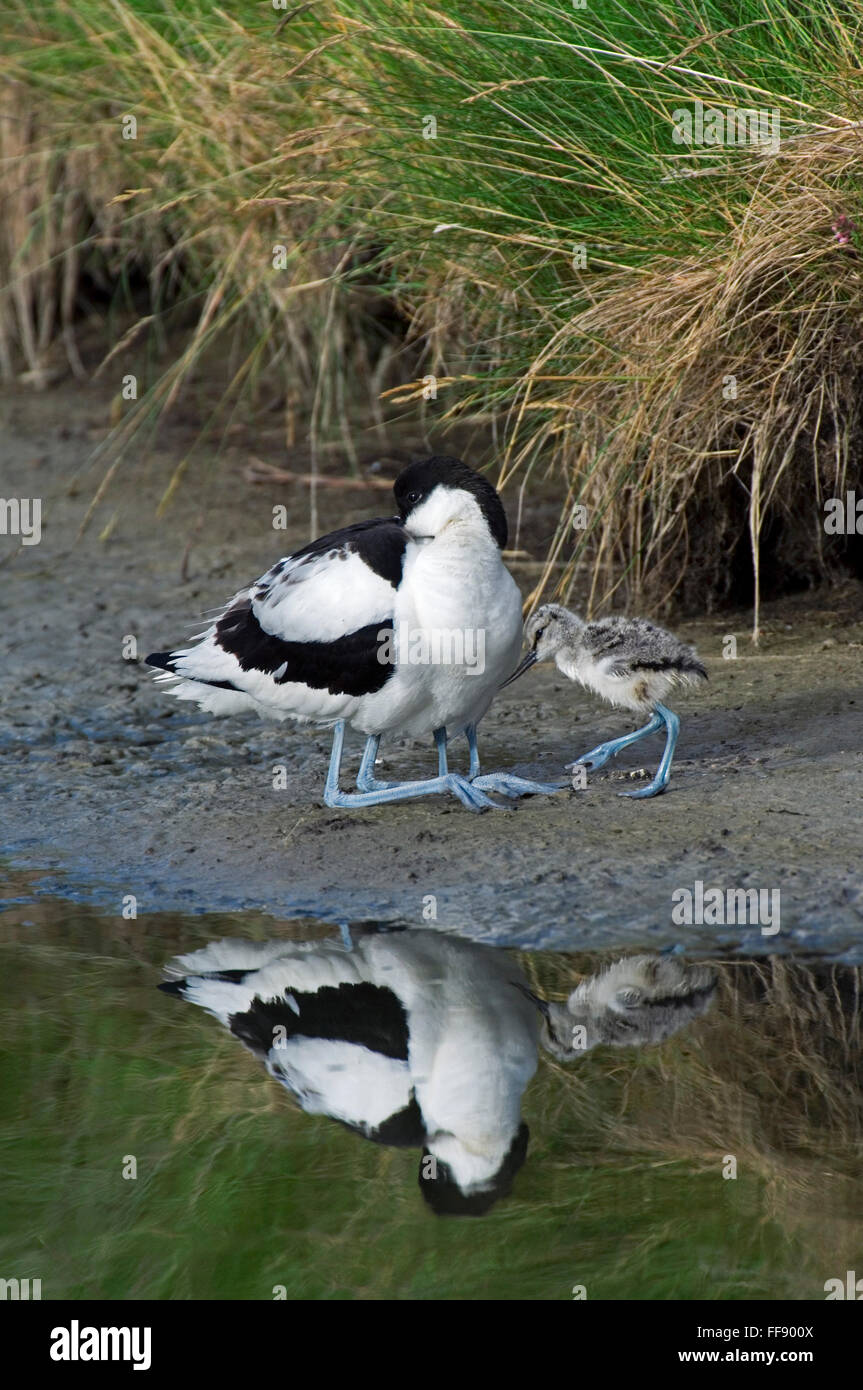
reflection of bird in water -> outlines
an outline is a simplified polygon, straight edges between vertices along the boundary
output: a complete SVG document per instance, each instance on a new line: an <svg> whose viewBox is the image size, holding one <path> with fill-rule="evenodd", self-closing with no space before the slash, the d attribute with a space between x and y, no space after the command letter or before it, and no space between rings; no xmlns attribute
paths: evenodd
<svg viewBox="0 0 863 1390"><path fill-rule="evenodd" d="M536 1067L540 1020L534 1007L511 983L524 980L504 953L429 931L371 932L353 928L354 946L348 952L336 941L306 943L221 941L172 962L171 972L187 977L161 986L213 1012L297 1098L306 1112L331 1116L379 1143L423 1148L419 1184L428 1203L440 1213L481 1214L508 1192L527 1151L527 1129L520 1117L521 1095Z"/></svg>
<svg viewBox="0 0 863 1390"><path fill-rule="evenodd" d="M569 770L582 766L588 772L598 769L619 752L648 735L666 729L666 744L657 773L648 785L619 794L634 798L647 798L662 792L667 785L680 723L678 716L661 702L674 687L707 680L707 673L693 649L665 629L643 619L615 616L587 622L560 605L546 603L531 616L524 631L530 651L504 685L509 684L536 663L553 660L564 675L598 694L611 705L650 715L648 723L634 732L601 744L567 766Z"/></svg>
<svg viewBox="0 0 863 1390"><path fill-rule="evenodd" d="M438 1214L481 1215L508 1192L527 1154L528 1129L521 1119L521 1096L536 1067L542 1013L542 1041L556 1056L570 1059L600 1042L646 1042L665 1037L707 1007L713 979L706 967L687 967L676 960L639 957L582 983L565 1006L539 1000L512 959L502 951L426 930L386 932L354 928L348 951L336 941L254 943L232 940L217 942L172 962L164 988L210 1011L264 1062L270 1074L289 1089L308 1113L329 1115L377 1143L422 1148L419 1181L424 1198ZM584 1023L584 1039L573 1031Z"/></svg>

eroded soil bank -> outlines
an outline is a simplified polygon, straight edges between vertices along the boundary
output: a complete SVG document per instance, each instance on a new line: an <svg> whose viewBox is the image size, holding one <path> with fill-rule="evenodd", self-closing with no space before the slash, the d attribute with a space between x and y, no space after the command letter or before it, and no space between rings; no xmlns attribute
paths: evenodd
<svg viewBox="0 0 863 1390"><path fill-rule="evenodd" d="M106 467L87 463L107 429L109 401L98 389L62 386L43 396L0 396L0 494L42 498L42 543L19 548L17 537L0 536L4 655L0 671L3 843L9 864L48 890L53 886L120 911L123 895L135 895L139 910L256 908L280 915L421 920L432 894L440 926L499 943L578 948L638 942L703 950L746 944L752 950L822 949L863 961L863 891L860 830L863 591L851 583L768 606L761 648L749 643L747 612L677 625L696 644L711 673L707 691L681 698L682 732L669 791L651 802L632 802L614 795L625 778L657 761L661 747L645 742L593 777L587 789L476 817L442 798L359 812L333 812L320 801L330 741L327 732L244 720L215 721L169 699L124 652L124 638L135 637L139 657L196 631L196 619L308 536L308 489L297 483L252 487L242 478L250 443L239 437L217 465L189 464L165 517L156 520L157 501L194 435L193 423L176 422L146 458L129 454L79 540L79 526ZM629 728L628 722L542 667L502 694L480 728L484 766L546 776L599 741ZM780 932L764 934L759 925L681 925L672 921L672 893L696 885L780 891ZM322 489L320 529L391 509L386 491ZM422 774L433 765L432 749L394 742L383 745L385 775ZM536 507L521 541L537 558L554 509ZM370 476L393 476L401 458L395 449ZM288 507L288 530L272 529L273 505ZM253 452L281 463L285 458L258 438ZM723 638L737 635L737 659L723 659ZM287 789L274 789L274 765L287 770ZM288 465L303 473L308 463L301 451ZM363 462L376 460L371 436Z"/></svg>

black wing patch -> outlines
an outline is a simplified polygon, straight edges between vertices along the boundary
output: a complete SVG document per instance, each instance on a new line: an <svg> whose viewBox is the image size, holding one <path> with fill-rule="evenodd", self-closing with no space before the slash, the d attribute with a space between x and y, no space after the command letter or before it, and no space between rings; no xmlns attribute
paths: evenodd
<svg viewBox="0 0 863 1390"><path fill-rule="evenodd" d="M364 982L324 987L313 993L287 991L296 1008L284 998L268 1000L254 999L247 1011L232 1015L228 1021L231 1032L258 1054L266 1055L273 1046L277 1028L279 1038L310 1037L349 1043L397 1060L407 1061L409 1032L406 1011L393 991Z"/></svg>
<svg viewBox="0 0 863 1390"><path fill-rule="evenodd" d="M708 676L706 669L698 660L686 654L676 656L651 659L643 658L633 655L624 660L619 660L609 667L609 675L616 678L628 678L638 671L669 672L693 675L706 680Z"/></svg>
<svg viewBox="0 0 863 1390"><path fill-rule="evenodd" d="M355 552L371 570L397 588L401 581L404 556L408 540L408 535L400 518L377 518L355 523L318 539L288 557L291 562L309 562L330 551L346 553ZM279 564L284 568L286 561Z"/></svg>
<svg viewBox="0 0 863 1390"><path fill-rule="evenodd" d="M216 642L228 653L236 657L242 670L273 674L277 684L296 682L337 695L361 696L381 690L394 671L394 663L380 657L392 643L393 625L386 618L329 641L288 641L266 632L252 609L252 598L246 595L231 605L216 624ZM334 562L355 552L372 572L396 589L401 582L408 535L400 518L365 520L322 537L277 563L252 587L256 602L266 600L276 586L302 582L302 566L329 554ZM176 669L177 652L153 653L145 659L147 664L216 688L243 692L243 687L230 680L210 680Z"/></svg>
<svg viewBox="0 0 863 1390"><path fill-rule="evenodd" d="M421 1148L425 1146L428 1136L421 1110L413 1092L408 1105L403 1109L391 1115L377 1128L363 1128L360 1132L373 1142L388 1146L411 1148Z"/></svg>
<svg viewBox="0 0 863 1390"><path fill-rule="evenodd" d="M395 671L394 663L380 658L392 644L393 628L391 619L372 623L331 641L288 641L265 632L254 613L250 598L244 598L229 608L216 625L217 641L224 650L236 657L241 669L270 673L278 672L275 683L301 682L314 689L328 690L331 694L363 695L379 691Z"/></svg>

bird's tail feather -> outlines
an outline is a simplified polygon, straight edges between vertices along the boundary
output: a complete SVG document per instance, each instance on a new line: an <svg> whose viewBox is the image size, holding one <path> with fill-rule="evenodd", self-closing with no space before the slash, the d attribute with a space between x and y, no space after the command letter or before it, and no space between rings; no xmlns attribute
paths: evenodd
<svg viewBox="0 0 863 1390"><path fill-rule="evenodd" d="M694 652L681 663L680 670L681 679L689 683L695 683L709 679L707 670Z"/></svg>
<svg viewBox="0 0 863 1390"><path fill-rule="evenodd" d="M252 972L287 954L310 948L310 943L275 941L257 942L233 938L226 938L211 942L202 948L176 957L169 962L165 969L166 976L171 980L192 974L196 975L232 971Z"/></svg>
<svg viewBox="0 0 863 1390"><path fill-rule="evenodd" d="M174 673L173 660L174 652L161 652L159 653L152 653L145 658L145 663L150 666L173 673Z"/></svg>

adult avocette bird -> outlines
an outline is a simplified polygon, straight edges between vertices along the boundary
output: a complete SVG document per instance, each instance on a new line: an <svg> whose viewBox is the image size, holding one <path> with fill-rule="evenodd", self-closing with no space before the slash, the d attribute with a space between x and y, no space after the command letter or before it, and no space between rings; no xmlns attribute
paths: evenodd
<svg viewBox="0 0 863 1390"><path fill-rule="evenodd" d="M580 766L593 772L622 749L665 727L666 745L656 775L647 786L619 793L634 798L647 798L662 792L667 785L679 728L679 717L662 703L673 686L707 680L707 673L693 649L666 630L643 619L615 616L587 622L560 605L546 604L537 609L524 627L529 651L505 686L536 663L553 660L564 675L597 693L612 705L651 715L648 723L635 732L601 744L566 767L570 771Z"/></svg>
<svg viewBox="0 0 863 1390"><path fill-rule="evenodd" d="M432 793L453 793L472 811L496 806L487 791L509 796L556 792L561 788L502 773L481 774L475 729L516 660L521 642L521 595L500 554L507 541L507 519L498 494L486 479L455 458L433 457L406 467L393 484L398 517L358 522L326 536L280 560L255 583L237 593L194 645L147 657L178 698L192 700L216 715L252 710L269 717L334 727L332 754L324 794L325 804L335 807L366 807ZM391 731L411 736L434 735L438 754L438 777L398 783L377 780L373 771L381 736ZM354 793L340 790L339 775L346 724L367 736ZM466 777L447 770L447 737L463 732L467 737L471 763Z"/></svg>
<svg viewBox="0 0 863 1390"><path fill-rule="evenodd" d="M520 970L500 951L427 930L379 931L352 927L348 949L335 940L293 943L220 941L171 962L163 989L189 1000L213 1014L264 1063L269 1073L292 1093L307 1113L327 1115L377 1143L422 1149L418 1179L424 1198L439 1215L481 1215L508 1192L527 1154L528 1131L521 1119L521 1096L536 1068L540 1020Z"/></svg>
<svg viewBox="0 0 863 1390"><path fill-rule="evenodd" d="M333 1118L375 1143L422 1149L418 1178L424 1198L439 1215L482 1215L509 1192L527 1153L529 1133L521 1118L522 1094L536 1069L540 1042L559 1060L571 1062L596 1045L642 1045L662 1041L708 1008L717 983L711 969L669 957L640 956L622 960L580 983L565 1003L550 1003L533 992L516 961L499 949L424 929L381 931L363 925L346 934L347 941L269 942L219 941L170 962L162 988L209 1011L264 1063L269 1073L292 1093L304 1111Z"/></svg>

